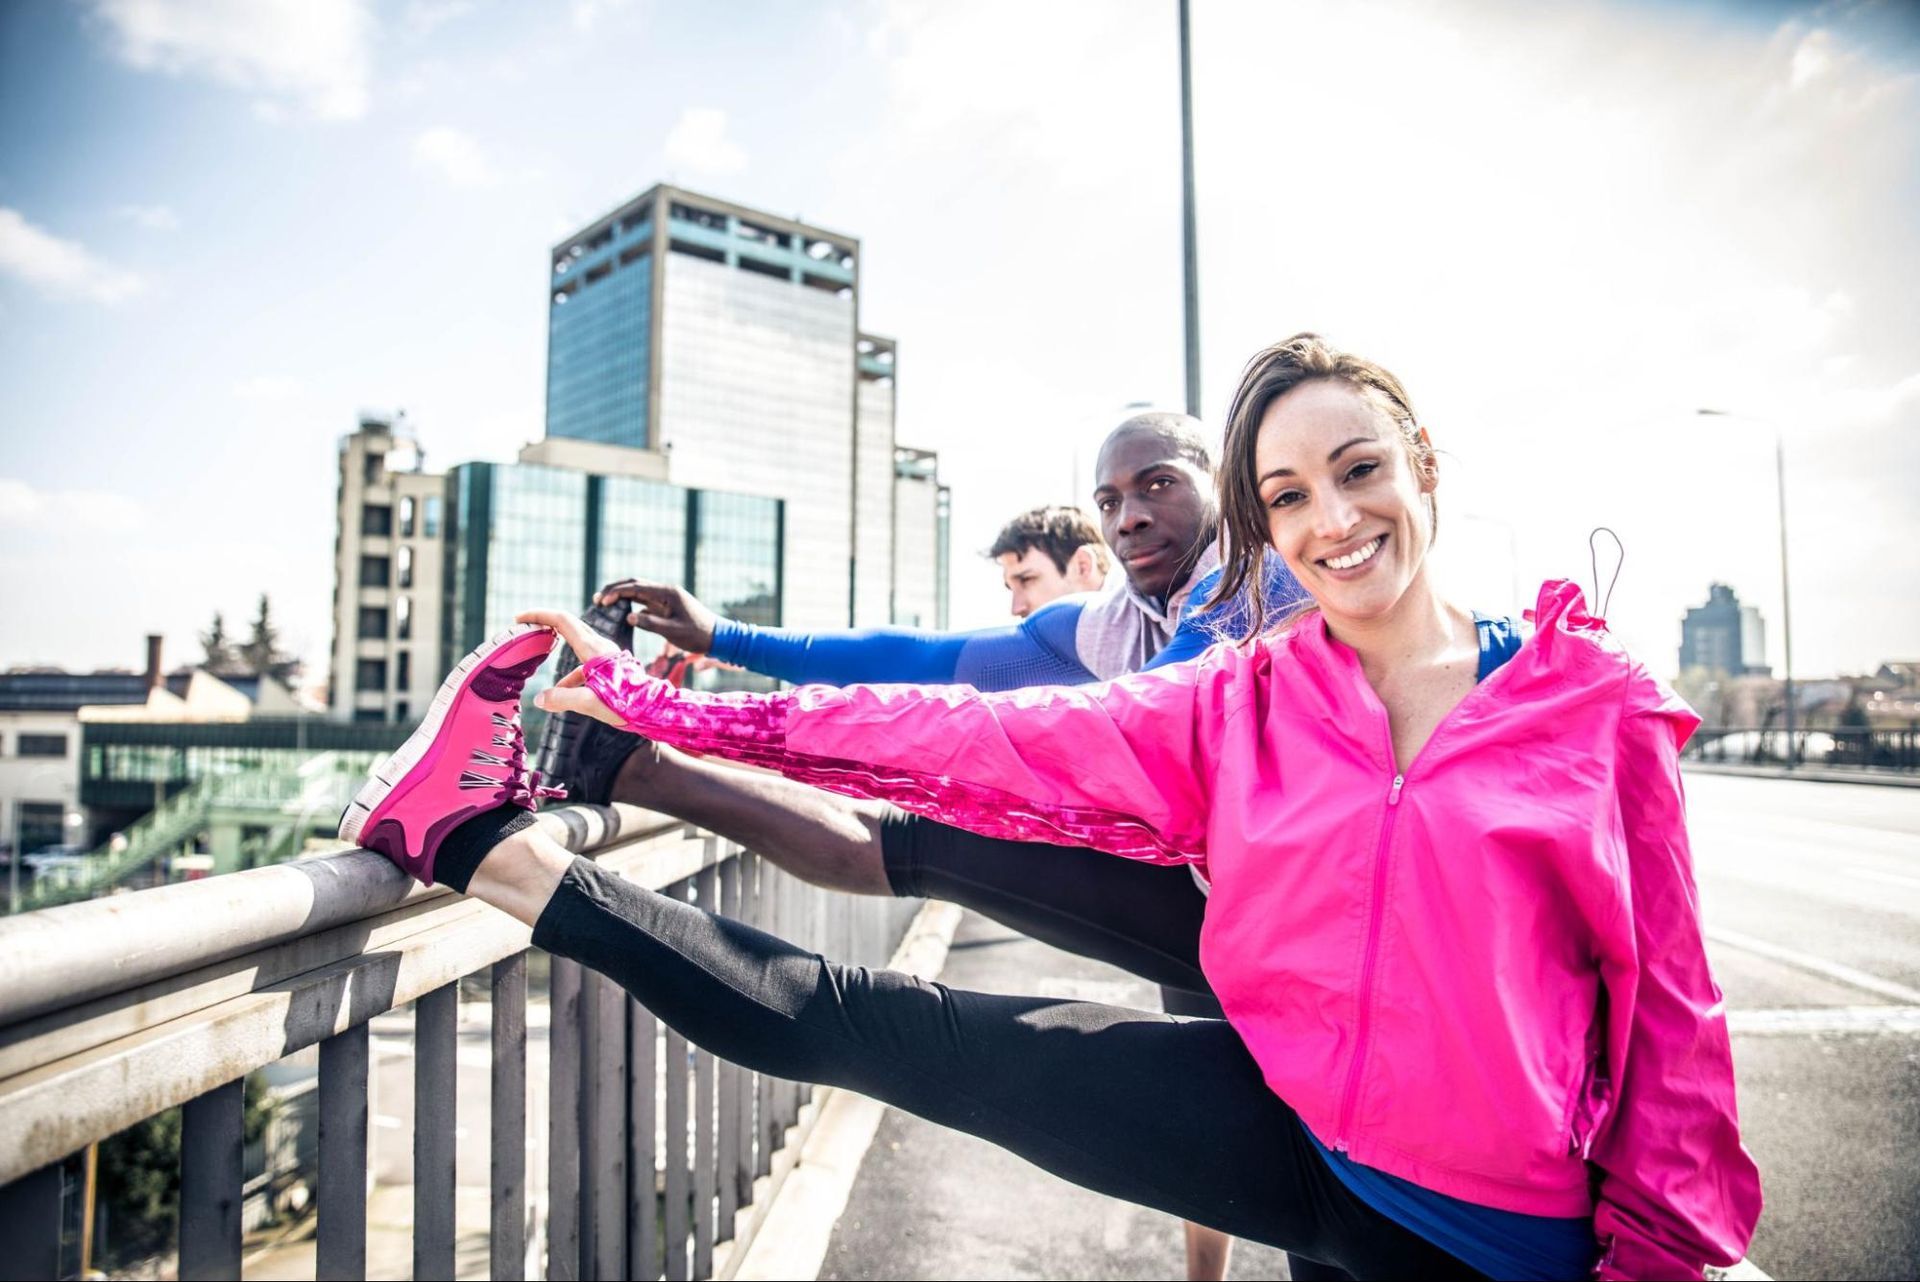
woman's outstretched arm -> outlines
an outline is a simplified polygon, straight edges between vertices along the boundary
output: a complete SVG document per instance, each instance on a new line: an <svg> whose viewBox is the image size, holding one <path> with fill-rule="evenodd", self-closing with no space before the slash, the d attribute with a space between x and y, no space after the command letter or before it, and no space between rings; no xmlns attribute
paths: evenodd
<svg viewBox="0 0 1920 1282"><path fill-rule="evenodd" d="M1204 858L1213 759L1248 656L1225 648L1202 662L1089 687L1050 687L986 695L967 687L871 686L813 687L767 695L698 693L680 690L649 677L632 657L603 644L567 615L537 613L521 620L555 627L588 658L569 680L541 695L543 707L590 714L675 747L776 770L792 778L847 795L885 800L907 810L992 837L1094 846L1112 853L1166 864Z"/></svg>

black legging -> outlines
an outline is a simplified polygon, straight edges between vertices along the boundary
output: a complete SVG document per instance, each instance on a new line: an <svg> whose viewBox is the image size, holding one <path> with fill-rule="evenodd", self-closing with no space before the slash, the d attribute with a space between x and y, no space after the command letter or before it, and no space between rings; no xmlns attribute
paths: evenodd
<svg viewBox="0 0 1920 1282"><path fill-rule="evenodd" d="M1163 1009L1169 1014L1215 1018L1225 1017L1199 964L1199 936L1207 900L1188 870L1123 859L1081 847L1054 846L986 837L903 812L891 811L881 821L881 847L886 875L895 896L942 899L962 905L1043 943L1121 968L1159 985Z"/></svg>
<svg viewBox="0 0 1920 1282"><path fill-rule="evenodd" d="M1073 1183L1367 1276L1480 1277L1473 1269L1359 1201L1334 1176L1291 1109L1271 1092L1231 1025L1219 1020L1185 1020L1092 1003L964 992L891 971L838 966L746 925L639 888L577 858L534 927L534 944L611 976L676 1031L715 1054L769 1075L848 1088L930 1120L987 1139Z"/></svg>

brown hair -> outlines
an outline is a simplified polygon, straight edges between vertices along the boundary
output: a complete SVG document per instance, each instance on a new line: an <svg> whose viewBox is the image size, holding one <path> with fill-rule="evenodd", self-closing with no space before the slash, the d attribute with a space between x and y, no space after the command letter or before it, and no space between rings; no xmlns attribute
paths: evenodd
<svg viewBox="0 0 1920 1282"><path fill-rule="evenodd" d="M1074 553L1082 546L1090 547L1097 572L1104 575L1110 567L1108 551L1098 528L1081 508L1070 506L1045 506L1022 513L1004 526L986 556L989 560L1010 553L1018 557L1035 548L1042 549L1063 576Z"/></svg>
<svg viewBox="0 0 1920 1282"><path fill-rule="evenodd" d="M1340 380L1374 401L1399 426L1402 442L1418 474L1432 476L1435 464L1433 447L1423 439L1408 393L1394 375L1378 364L1335 348L1313 333L1299 333L1258 353L1246 366L1229 408L1218 481L1224 561L1222 578L1209 608L1248 594L1253 636L1265 630L1267 622L1261 568L1269 543L1268 513L1259 493L1256 451L1259 426L1271 405L1299 386L1317 380ZM1430 520L1437 533L1437 508L1429 497Z"/></svg>

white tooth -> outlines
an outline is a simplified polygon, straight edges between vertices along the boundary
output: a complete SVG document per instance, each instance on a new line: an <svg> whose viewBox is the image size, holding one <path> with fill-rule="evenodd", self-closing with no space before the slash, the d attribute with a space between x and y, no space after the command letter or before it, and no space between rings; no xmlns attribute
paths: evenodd
<svg viewBox="0 0 1920 1282"><path fill-rule="evenodd" d="M1352 568L1367 561L1379 548L1384 539L1377 537L1376 539L1344 557L1329 559L1327 563L1331 568L1339 569Z"/></svg>

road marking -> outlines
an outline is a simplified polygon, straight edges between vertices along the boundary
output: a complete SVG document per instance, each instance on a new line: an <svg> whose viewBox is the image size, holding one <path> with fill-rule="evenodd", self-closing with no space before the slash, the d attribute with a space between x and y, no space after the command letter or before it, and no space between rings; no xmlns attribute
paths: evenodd
<svg viewBox="0 0 1920 1282"><path fill-rule="evenodd" d="M1737 1035L1920 1034L1920 1005L1750 1010L1728 1012L1729 1031Z"/></svg>
<svg viewBox="0 0 1920 1282"><path fill-rule="evenodd" d="M1920 877L1874 870L1853 868L1845 870L1845 875L1857 879L1870 880L1903 887L1920 888Z"/></svg>
<svg viewBox="0 0 1920 1282"><path fill-rule="evenodd" d="M1894 981L1884 979L1846 965L1738 932L1719 928L1709 928L1704 932L1707 940L1777 961L1809 973L1820 975L1903 1004L1920 1006L1920 990Z"/></svg>

